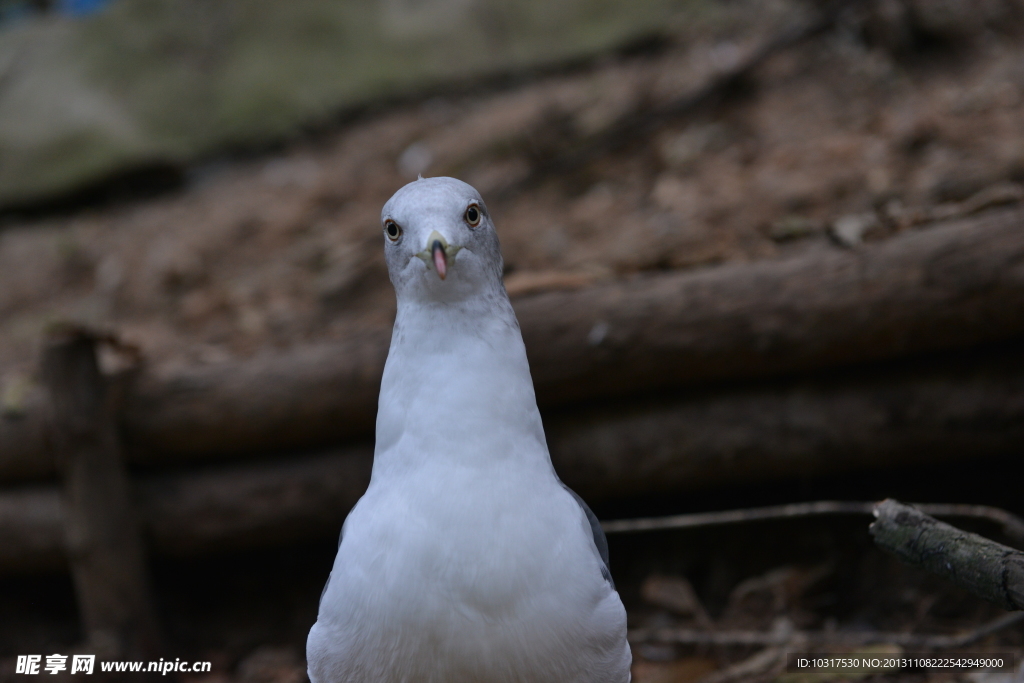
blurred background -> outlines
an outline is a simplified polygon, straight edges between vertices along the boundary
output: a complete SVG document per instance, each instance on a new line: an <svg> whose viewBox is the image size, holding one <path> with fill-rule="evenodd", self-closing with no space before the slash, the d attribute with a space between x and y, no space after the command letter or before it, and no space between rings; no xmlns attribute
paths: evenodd
<svg viewBox="0 0 1024 683"><path fill-rule="evenodd" d="M58 381L40 368L57 330L75 329L98 347L101 415L123 473L165 656L213 661L213 673L186 679L296 683L305 679L304 643L345 515L368 481L376 394L395 308L381 249L379 209L396 189L419 176L455 175L483 192L503 243L506 285L522 324L555 466L604 520L828 500L977 504L1024 514L1018 464L1024 434L1024 5L1018 0L361 0L0 0L0 680L16 680L15 655L96 650L66 549L67 483ZM836 515L610 536L613 569L634 628L849 630L949 634L998 617L1002 611L873 549L866 515ZM635 681L782 680L777 661L746 666L763 648L636 643ZM1020 625L990 637L991 648L1022 652ZM964 526L1019 548L998 524L966 521ZM916 671L887 678L967 681L966 674ZM1005 673L973 674L972 683L1010 683Z"/></svg>

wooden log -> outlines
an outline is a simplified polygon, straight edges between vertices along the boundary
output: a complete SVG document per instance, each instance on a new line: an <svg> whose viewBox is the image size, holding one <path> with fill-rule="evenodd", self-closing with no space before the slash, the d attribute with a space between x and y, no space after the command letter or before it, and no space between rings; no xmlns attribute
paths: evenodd
<svg viewBox="0 0 1024 683"><path fill-rule="evenodd" d="M784 259L721 266L694 272L642 276L574 292L552 292L515 301L542 407L548 408L659 389L786 374L1003 340L1024 335L1024 210L1008 210L907 233L854 250L834 250ZM133 462L148 463L313 447L371 433L390 330L381 330L334 345L305 348L281 355L161 375L143 374L130 388L121 420ZM44 445L27 440L14 453L0 442L0 480L9 480L21 463L33 459Z"/></svg>
<svg viewBox="0 0 1024 683"><path fill-rule="evenodd" d="M940 358L916 368L897 370L886 368L818 381L662 397L654 404L548 416L545 423L555 466L562 478L589 501L734 484L889 468L965 457L979 458L1017 452L1024 443L1024 356L1011 349L981 360ZM310 456L279 456L259 464L220 465L217 469L139 478L139 500L156 552L187 554L293 539L332 536L368 483L373 449L367 445ZM54 534L45 530L55 494L40 490L0 494L0 540L19 552L8 552L0 543L0 569L12 570L49 563L61 550L52 546Z"/></svg>
<svg viewBox="0 0 1024 683"><path fill-rule="evenodd" d="M520 302L517 307L539 395L547 405L564 404L587 398L729 379L763 377L859 362L887 359L1005 339L1023 333L1024 329L1024 211L1013 210L907 233L858 250L833 250L794 258L727 265L691 273L647 277L572 293L549 293Z"/></svg>
<svg viewBox="0 0 1024 683"><path fill-rule="evenodd" d="M264 356L247 361L186 370L165 376L142 376L127 398L122 420L130 444L134 444L133 459L150 464L189 455L219 453L251 453L315 446L373 433L380 381L390 341L390 329L376 333L352 338L336 344L304 347L279 356Z"/></svg>
<svg viewBox="0 0 1024 683"><path fill-rule="evenodd" d="M945 355L902 367L890 365L854 369L817 380L797 380L751 388L690 392L671 399L664 395L561 415L546 422L548 441L556 466L566 482L593 500L732 485L788 476L817 476L945 461L985 454L1012 453L1024 446L1024 356L1018 343L977 352L977 356Z"/></svg>
<svg viewBox="0 0 1024 683"><path fill-rule="evenodd" d="M131 486L123 465L111 391L100 372L96 352L97 340L88 331L67 327L50 336L43 354L43 374L52 404L52 433L58 468L62 478L61 495L64 538L86 641L118 657L154 656L160 649L160 636L151 595L139 521L135 515Z"/></svg>
<svg viewBox="0 0 1024 683"><path fill-rule="evenodd" d="M166 553L184 554L266 544L287 540L315 538L338 533L344 517L363 493L369 483L373 451L372 445L363 445L312 456L308 455L252 465L236 465L198 473L147 478L140 483L140 498L146 501L145 512L151 535L157 548Z"/></svg>
<svg viewBox="0 0 1024 683"><path fill-rule="evenodd" d="M903 561L944 577L959 586L1007 610L1024 610L1024 552L1010 548L973 533L963 531L933 518L912 507L887 498L875 507L876 520L868 528L878 546L894 554Z"/></svg>
<svg viewBox="0 0 1024 683"><path fill-rule="evenodd" d="M337 535L344 517L365 490L369 481L372 462L372 446L364 445L316 454L284 457L258 464L228 465L199 472L141 477L135 487L141 513L153 550L168 555L191 555ZM22 573L60 566L66 553L61 525L60 496L56 487L36 487L0 493L0 573Z"/></svg>
<svg viewBox="0 0 1024 683"><path fill-rule="evenodd" d="M34 386L28 392L22 405L16 410L6 410L0 413L0 481L16 481L43 478L54 474L54 463L48 439L48 401L45 390L38 386Z"/></svg>
<svg viewBox="0 0 1024 683"><path fill-rule="evenodd" d="M67 558L59 493L55 487L35 487L6 491L0 494L0 571L30 572L67 566Z"/></svg>

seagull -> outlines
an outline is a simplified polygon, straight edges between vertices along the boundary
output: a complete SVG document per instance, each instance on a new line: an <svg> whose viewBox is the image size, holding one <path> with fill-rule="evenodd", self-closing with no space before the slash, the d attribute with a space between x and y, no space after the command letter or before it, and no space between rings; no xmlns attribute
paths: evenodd
<svg viewBox="0 0 1024 683"><path fill-rule="evenodd" d="M595 516L583 500L560 481L550 459L520 329L502 281L503 263L496 231L479 192L454 178L421 178L401 188L382 208L386 264L397 295L397 314L379 397L374 458L370 486L343 523L338 552L306 644L310 683L629 683L631 655L626 636L626 613L609 571L607 542Z"/></svg>

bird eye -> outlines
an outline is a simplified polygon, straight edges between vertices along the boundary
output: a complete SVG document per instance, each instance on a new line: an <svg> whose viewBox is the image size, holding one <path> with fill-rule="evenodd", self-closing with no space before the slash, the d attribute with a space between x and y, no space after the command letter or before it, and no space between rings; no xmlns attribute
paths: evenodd
<svg viewBox="0 0 1024 683"><path fill-rule="evenodd" d="M482 213L477 204L471 204L466 210L464 217L467 224L471 227L476 227L480 224Z"/></svg>
<svg viewBox="0 0 1024 683"><path fill-rule="evenodd" d="M385 222L385 232L389 240L395 242L402 236L402 229L397 223L390 219Z"/></svg>

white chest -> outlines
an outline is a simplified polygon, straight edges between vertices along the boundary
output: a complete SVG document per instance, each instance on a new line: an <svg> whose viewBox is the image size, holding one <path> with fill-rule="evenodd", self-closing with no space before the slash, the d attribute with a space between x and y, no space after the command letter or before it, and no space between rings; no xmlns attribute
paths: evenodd
<svg viewBox="0 0 1024 683"><path fill-rule="evenodd" d="M487 495L436 496L397 485L370 491L352 512L309 645L310 672L315 683L350 681L553 681L628 681L628 648L625 643L625 614L617 595L604 580L579 506L553 479L525 488L511 477L481 489L472 472L449 479L452 490L488 491Z"/></svg>

